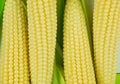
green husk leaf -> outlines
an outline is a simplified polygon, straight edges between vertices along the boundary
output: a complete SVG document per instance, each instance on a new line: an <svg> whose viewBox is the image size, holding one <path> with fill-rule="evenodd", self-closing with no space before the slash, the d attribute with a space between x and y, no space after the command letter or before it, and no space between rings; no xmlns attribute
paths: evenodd
<svg viewBox="0 0 120 84"><path fill-rule="evenodd" d="M1 39L2 37L1 38L2 34L2 24L3 12L5 1L6 0L0 0L0 48L1 46Z"/></svg>
<svg viewBox="0 0 120 84"><path fill-rule="evenodd" d="M117 74L116 79L116 84L120 84L120 74Z"/></svg>
<svg viewBox="0 0 120 84"><path fill-rule="evenodd" d="M58 19L57 25L57 29L58 27L57 32L57 40L58 44L62 47L60 48L63 48L63 19L64 15L65 1L67 0L57 0L57 21Z"/></svg>
<svg viewBox="0 0 120 84"><path fill-rule="evenodd" d="M57 37L56 50L55 61L54 68L53 77L52 84L65 84L64 74L62 73L64 73L63 69L64 71L63 67L64 69L63 64L63 21L64 13L65 1L67 0L57 0Z"/></svg>
<svg viewBox="0 0 120 84"><path fill-rule="evenodd" d="M23 1L23 4L22 2L24 10L27 17L27 8L26 4L27 6L26 1Z"/></svg>
<svg viewBox="0 0 120 84"><path fill-rule="evenodd" d="M2 15L5 2L5 0L0 0L0 19Z"/></svg>
<svg viewBox="0 0 120 84"><path fill-rule="evenodd" d="M62 74L63 70L63 69L58 66L54 65L54 70L53 77L52 84L65 84L65 79L64 81L63 72Z"/></svg>

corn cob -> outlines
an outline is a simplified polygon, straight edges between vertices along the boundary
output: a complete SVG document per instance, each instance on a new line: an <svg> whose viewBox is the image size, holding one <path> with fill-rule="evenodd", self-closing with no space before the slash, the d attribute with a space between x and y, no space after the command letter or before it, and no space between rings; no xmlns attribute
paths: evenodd
<svg viewBox="0 0 120 84"><path fill-rule="evenodd" d="M64 48L63 52L64 58L64 62L65 76L66 84L96 84L95 79L93 67L91 55L90 51L90 47L88 37L86 24L84 14L82 9L81 2L78 0L67 0L65 9L64 22Z"/></svg>
<svg viewBox="0 0 120 84"><path fill-rule="evenodd" d="M56 37L57 23L56 6L56 0L27 0L28 17L29 35L29 43L30 63L31 81L34 84L51 84L53 70L54 58L55 53Z"/></svg>
<svg viewBox="0 0 120 84"><path fill-rule="evenodd" d="M118 42L119 30L118 26L119 18L118 18L120 10L119 8L120 4L120 0L95 0L94 11L94 21L93 28L94 44L94 55L95 69L96 73L97 81L98 84L113 84L115 83L116 71L117 70L116 68L118 49Z"/></svg>
<svg viewBox="0 0 120 84"><path fill-rule="evenodd" d="M23 3L22 0L6 0L4 14L3 19L3 23L2 40L1 52L0 57L1 57L0 62L0 84L29 84L29 75L28 58L28 54L27 31L27 23L26 18L22 4Z"/></svg>

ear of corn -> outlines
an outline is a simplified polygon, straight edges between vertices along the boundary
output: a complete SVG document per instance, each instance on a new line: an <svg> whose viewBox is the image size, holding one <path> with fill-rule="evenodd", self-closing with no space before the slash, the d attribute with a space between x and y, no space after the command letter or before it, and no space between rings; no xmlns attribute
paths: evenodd
<svg viewBox="0 0 120 84"><path fill-rule="evenodd" d="M93 26L94 42L94 55L95 67L97 80L98 84L114 84L115 82L116 73L117 69L116 68L118 50L118 42L119 30L118 26L119 18L118 19L120 9L119 8L120 4L120 0L95 0L94 11L94 22Z"/></svg>
<svg viewBox="0 0 120 84"><path fill-rule="evenodd" d="M24 10L22 6L22 0L6 0L4 13L3 20L3 25L2 38L2 42L0 58L0 84L29 84L29 78L28 61L28 53L27 36L27 24L25 15Z"/></svg>
<svg viewBox="0 0 120 84"><path fill-rule="evenodd" d="M89 43L87 31L85 20L85 19L82 8L81 4L79 0L67 0L65 9L64 22L64 53L63 51L64 57L64 64L65 74L66 84L96 84L95 81L95 79L93 67L91 56Z"/></svg>
<svg viewBox="0 0 120 84"><path fill-rule="evenodd" d="M37 83L46 84L51 84L52 78L53 67L54 61L55 50L56 38L57 21L56 8L56 0L28 0L27 2L28 16L29 34L29 44L30 62L31 78L31 82L34 84L39 84Z"/></svg>
<svg viewBox="0 0 120 84"><path fill-rule="evenodd" d="M56 7L58 5L59 6L60 4L63 3L65 0L59 2L59 0L6 0L6 3L5 4L4 16L3 17L2 43L0 42L0 84L30 84L31 82L32 84L51 84L51 81L52 81L53 65L54 64L55 46L56 45L56 30L57 30L57 24L58 24L58 31L59 33L57 34L58 38L57 37L58 45L57 46L56 53L57 53L56 57L58 62L56 62L55 73L54 76L56 79L53 80L53 83L64 83L62 70L63 71L63 66L62 63L63 62L62 59L59 60L60 57L59 57L60 54L62 56L62 51L59 49L63 47L62 38L63 37L61 32L62 32L62 24L61 22L63 18L58 18L58 20L61 20L60 22L57 23L57 16L56 12L58 13L58 17L63 13L63 11L60 12L57 12L63 8L60 8L58 7L58 10L56 11ZM88 11L89 10L91 12L88 7L88 10L85 8L85 3L83 2L88 1L89 5L90 5L89 1L91 2L92 0L66 0L67 1L66 8L65 8L65 15L64 15L64 73L65 73L66 84L96 84L96 82L95 82L95 74L94 74L93 65L92 65L91 53L90 52L91 37L88 37L88 34L87 33L91 33L89 32L90 30L87 31L88 23L91 26L92 25L91 22L86 22L90 20L91 20L85 9ZM95 64L96 78L97 78L97 82L98 84L114 84L115 83L115 78L116 78L116 84L119 84L119 74L117 74L117 77L116 77L117 68L118 44L120 40L119 39L120 38L120 0L94 0L95 1L95 4L94 4L94 17L93 18L94 19L94 24L93 24L93 35L94 35L93 41L94 40L94 64ZM0 0L0 27L2 22L2 11L4 6L1 5L4 5L5 0ZM26 15L27 14L26 11L24 11L24 8L26 9L25 5L23 3L27 1L27 10L28 10L28 24L27 24ZM29 50L28 50L28 37L29 37ZM27 30L27 25L29 24L29 29ZM29 74L30 74L31 77L31 79L29 78ZM90 44L89 44L89 39L88 38L90 38ZM31 56L28 58L28 54ZM0 40L1 40L1 35L0 35ZM29 68L29 63L30 63L30 68ZM87 18L85 22L85 18ZM31 73L29 73L29 69ZM83 7L83 10L82 10L82 7ZM0 33L1 33L1 30L0 30ZM27 35L29 33L29 36ZM91 48L92 51L93 49ZM58 80L57 82L55 81Z"/></svg>

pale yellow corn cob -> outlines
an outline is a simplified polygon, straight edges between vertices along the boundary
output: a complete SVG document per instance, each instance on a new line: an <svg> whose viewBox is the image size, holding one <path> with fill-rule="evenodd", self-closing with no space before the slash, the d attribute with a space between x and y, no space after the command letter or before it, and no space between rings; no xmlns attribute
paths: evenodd
<svg viewBox="0 0 120 84"><path fill-rule="evenodd" d="M88 37L86 24L84 15L81 4L80 0L67 0L65 9L64 22L64 54L63 52L64 58L64 64L65 74L66 84L96 84L95 79L93 67L91 55L90 51L90 47Z"/></svg>
<svg viewBox="0 0 120 84"><path fill-rule="evenodd" d="M93 28L94 44L94 55L95 69L96 73L97 81L98 84L115 84L116 70L117 70L116 68L118 49L118 42L119 30L118 26L119 18L118 18L120 10L119 5L120 7L120 0L95 0L94 11L94 21Z"/></svg>
<svg viewBox="0 0 120 84"><path fill-rule="evenodd" d="M23 7L22 3L23 4L22 0L6 0L4 12L3 23L2 41L1 53L0 66L0 84L29 84L29 75L28 58L28 54L27 31L27 23L26 18Z"/></svg>
<svg viewBox="0 0 120 84"><path fill-rule="evenodd" d="M34 84L51 84L52 78L53 67L54 61L55 50L56 38L57 21L56 8L56 0L27 0L28 17L29 33L29 45L30 61L31 79L31 83Z"/></svg>

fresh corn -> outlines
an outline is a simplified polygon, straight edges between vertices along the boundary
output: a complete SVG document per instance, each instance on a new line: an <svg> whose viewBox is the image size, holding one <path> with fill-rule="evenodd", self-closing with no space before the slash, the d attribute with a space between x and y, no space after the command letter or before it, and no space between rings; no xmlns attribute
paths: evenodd
<svg viewBox="0 0 120 84"><path fill-rule="evenodd" d="M27 24L26 17L24 12L22 0L6 0L4 14L3 19L3 23L2 40L2 44L0 57L0 84L29 84L29 75L28 58L28 54L27 31Z"/></svg>
<svg viewBox="0 0 120 84"><path fill-rule="evenodd" d="M92 59L91 55L89 42L88 38L87 29L86 25L85 18L82 8L80 0L67 0L65 9L64 22L64 48L63 52L64 58L64 62L65 76L66 84L96 84L95 79L94 71L93 68Z"/></svg>
<svg viewBox="0 0 120 84"><path fill-rule="evenodd" d="M57 0L27 0L28 17L29 35L29 43L30 63L31 81L32 84L51 84L52 78L53 69L54 61L55 50L56 40L57 21L56 6L56 4Z"/></svg>
<svg viewBox="0 0 120 84"><path fill-rule="evenodd" d="M95 0L94 11L94 22L93 26L94 46L94 60L96 75L97 79L97 83L100 84L115 84L116 71L117 71L116 67L118 50L118 42L119 30L118 26L119 20L119 16L118 18L120 11L120 0Z"/></svg>

